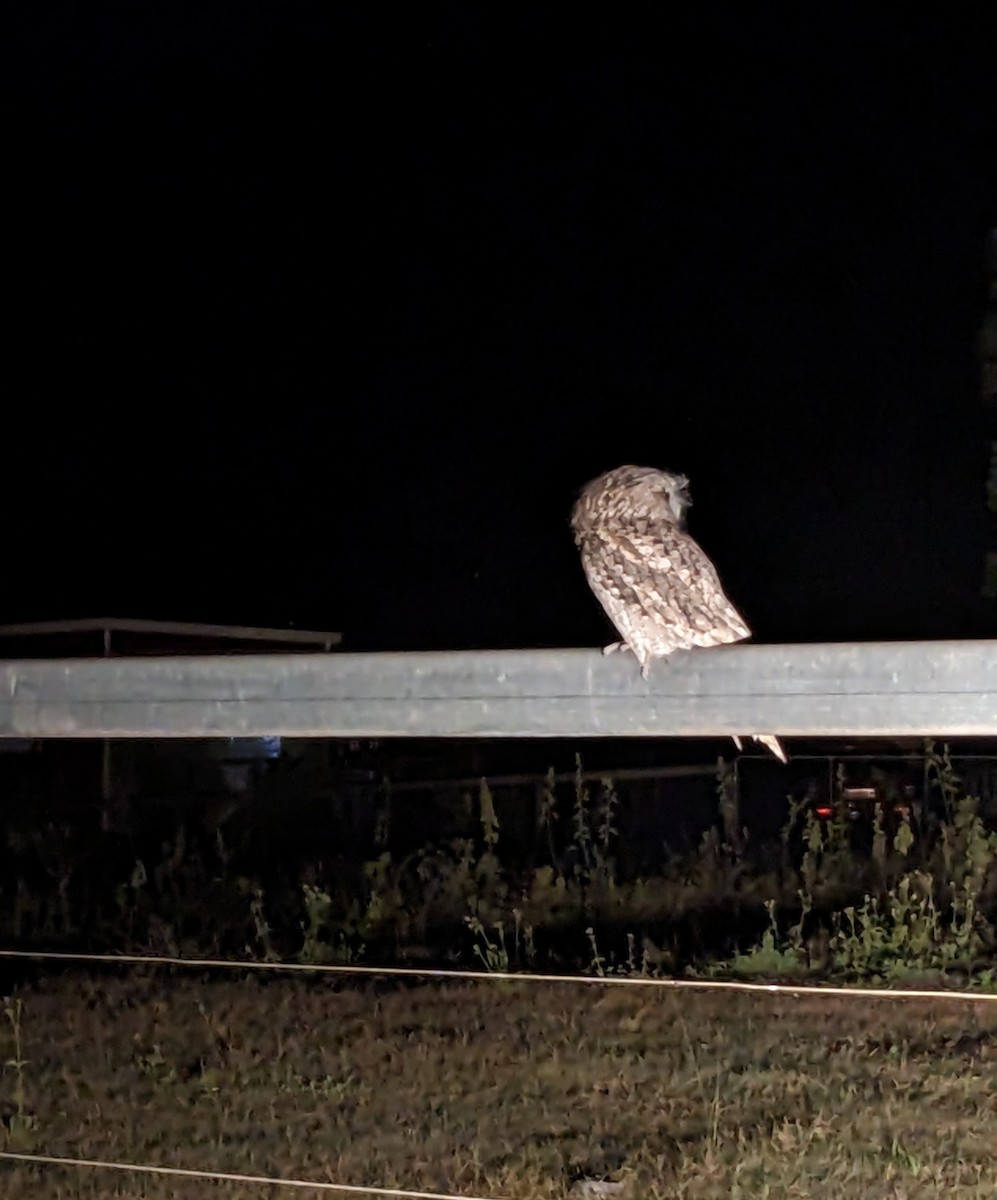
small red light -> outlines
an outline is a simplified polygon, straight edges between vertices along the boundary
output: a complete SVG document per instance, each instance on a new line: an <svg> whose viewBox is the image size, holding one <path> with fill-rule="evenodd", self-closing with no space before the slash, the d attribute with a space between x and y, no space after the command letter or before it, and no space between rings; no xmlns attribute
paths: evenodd
<svg viewBox="0 0 997 1200"><path fill-rule="evenodd" d="M833 814L833 809L829 806L818 806L815 811L817 816L823 818L830 818Z"/></svg>

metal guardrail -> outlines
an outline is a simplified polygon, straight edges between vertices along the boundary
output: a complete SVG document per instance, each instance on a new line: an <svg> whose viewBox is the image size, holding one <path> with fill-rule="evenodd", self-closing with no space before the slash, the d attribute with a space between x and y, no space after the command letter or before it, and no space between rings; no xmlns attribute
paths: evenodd
<svg viewBox="0 0 997 1200"><path fill-rule="evenodd" d="M656 664L645 682L628 654L605 656L594 650L568 650L231 656L7 661L0 663L0 738L139 738L285 735L291 737L542 737L721 736L759 732L793 736L987 736L997 734L997 640L792 645L736 645L677 654Z"/></svg>

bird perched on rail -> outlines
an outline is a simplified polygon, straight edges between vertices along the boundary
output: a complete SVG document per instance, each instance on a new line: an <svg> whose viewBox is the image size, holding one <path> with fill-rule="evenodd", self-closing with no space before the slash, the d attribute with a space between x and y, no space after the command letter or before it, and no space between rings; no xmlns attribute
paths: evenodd
<svg viewBox="0 0 997 1200"><path fill-rule="evenodd" d="M599 476L582 489L572 511L571 526L589 585L623 640L606 647L604 653L626 648L634 653L646 680L653 659L666 657L675 651L738 642L751 636L748 625L726 596L713 563L685 528L685 513L691 503L687 477L659 469L625 465ZM774 735L752 735L785 762L785 752Z"/></svg>

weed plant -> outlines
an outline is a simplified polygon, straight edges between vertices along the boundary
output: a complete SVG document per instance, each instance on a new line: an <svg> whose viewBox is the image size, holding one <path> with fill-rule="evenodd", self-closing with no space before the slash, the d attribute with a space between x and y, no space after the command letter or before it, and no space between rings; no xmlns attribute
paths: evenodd
<svg viewBox="0 0 997 1200"><path fill-rule="evenodd" d="M756 844L741 819L737 777L730 763L717 763L717 817L691 852L661 856L659 870L636 874L621 867L621 796L611 779L590 783L577 760L573 785L559 787L551 771L536 800L532 851L513 862L503 856L502 805L485 780L453 807L450 835L394 853L389 788L379 802L367 856L336 856L264 865L236 828L198 838L183 824L154 846L78 843L61 826L10 834L0 885L0 938L10 947L128 951L187 956L215 955L318 964L463 964L492 971L545 970L670 974L681 971L879 981L923 977L992 980L997 879L997 833L987 828L977 800L964 792L947 751L925 746L927 792L897 812L878 802L861 845L840 786L829 817L820 817L811 804L789 805L777 851Z"/></svg>

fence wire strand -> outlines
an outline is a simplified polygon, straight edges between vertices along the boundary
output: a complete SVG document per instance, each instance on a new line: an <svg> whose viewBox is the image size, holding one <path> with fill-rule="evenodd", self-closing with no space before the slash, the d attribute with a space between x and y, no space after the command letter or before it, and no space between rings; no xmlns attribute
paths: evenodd
<svg viewBox="0 0 997 1200"><path fill-rule="evenodd" d="M161 1176L286 1187L300 1190L307 1189L357 1195L390 1198L394 1200L495 1200L490 1197L471 1196L466 1194L431 1192L275 1177L262 1175L202 1170L103 1160L0 1151L0 1159L28 1164L94 1168Z"/></svg>
<svg viewBox="0 0 997 1200"><path fill-rule="evenodd" d="M14 959L111 965L139 965L209 970L218 969L243 971L320 973L347 976L388 977L506 982L607 986L653 987L675 990L704 990L757 993L787 996L797 999L813 996L871 999L951 1001L981 1003L997 1003L997 992L935 988L901 988L742 981L702 978L685 978L602 974L584 975L512 972L454 968L400 967L348 964L316 964L148 955L109 954L0 949L0 959Z"/></svg>

